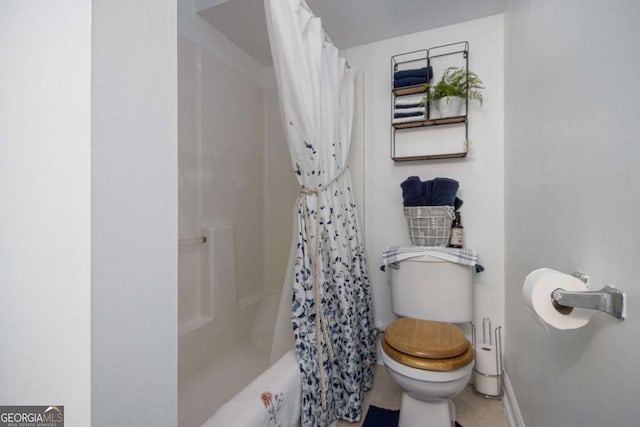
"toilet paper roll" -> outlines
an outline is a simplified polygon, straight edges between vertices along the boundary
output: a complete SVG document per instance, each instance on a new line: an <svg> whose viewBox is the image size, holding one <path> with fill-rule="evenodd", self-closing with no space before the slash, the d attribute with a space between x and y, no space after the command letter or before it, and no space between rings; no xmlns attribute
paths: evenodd
<svg viewBox="0 0 640 427"><path fill-rule="evenodd" d="M475 372L474 386L477 391L486 395L495 396L499 395L500 391L499 383L501 378L500 376L495 376L491 377L485 376L477 372Z"/></svg>
<svg viewBox="0 0 640 427"><path fill-rule="evenodd" d="M483 344L476 347L476 370L483 374L494 375L498 374L497 359L497 352L495 346Z"/></svg>
<svg viewBox="0 0 640 427"><path fill-rule="evenodd" d="M526 306L532 314L535 320L545 328L547 324L557 329L563 330L576 329L586 325L589 321L592 314L591 310L577 308L573 308L570 313L564 314L558 311L553 305L551 295L554 290L559 288L569 291L589 291L584 283L576 278L549 268L542 268L533 271L526 277L523 288L523 296L526 302Z"/></svg>

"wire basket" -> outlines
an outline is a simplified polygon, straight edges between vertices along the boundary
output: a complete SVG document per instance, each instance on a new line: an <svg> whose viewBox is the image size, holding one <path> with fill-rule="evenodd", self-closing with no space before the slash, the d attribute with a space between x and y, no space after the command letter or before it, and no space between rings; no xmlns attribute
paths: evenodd
<svg viewBox="0 0 640 427"><path fill-rule="evenodd" d="M409 236L413 244L417 246L448 246L450 237L452 223L455 216L453 207L449 206L417 206L415 207L404 207L404 214L407 221Z"/></svg>

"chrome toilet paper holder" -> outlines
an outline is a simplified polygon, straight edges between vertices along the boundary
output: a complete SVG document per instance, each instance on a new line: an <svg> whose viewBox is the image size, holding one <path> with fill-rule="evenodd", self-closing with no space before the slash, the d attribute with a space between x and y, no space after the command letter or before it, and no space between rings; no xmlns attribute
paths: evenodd
<svg viewBox="0 0 640 427"><path fill-rule="evenodd" d="M560 288L554 290L551 295L553 305L560 313L569 314L574 308L582 308L602 311L611 315L621 320L625 320L625 292L612 286L606 285L602 289L594 291L586 291L580 292L566 291ZM585 284L589 284L589 275L578 272L572 275L579 279Z"/></svg>
<svg viewBox="0 0 640 427"><path fill-rule="evenodd" d="M474 377L473 385L472 389L475 394L489 399L502 400L504 393L503 381L504 373L502 362L502 326L496 327L493 331L493 336L496 340L492 342L492 327L490 318L486 317L482 319L483 333L483 344L487 344L487 335L488 337L488 344L492 346L495 341L496 351L496 374L489 374L479 371L475 365L473 371L476 376L479 375L488 379L496 382L496 386L497 394L486 394L479 390L476 383L477 377ZM472 341L473 347L477 354L477 341L475 324L471 321Z"/></svg>

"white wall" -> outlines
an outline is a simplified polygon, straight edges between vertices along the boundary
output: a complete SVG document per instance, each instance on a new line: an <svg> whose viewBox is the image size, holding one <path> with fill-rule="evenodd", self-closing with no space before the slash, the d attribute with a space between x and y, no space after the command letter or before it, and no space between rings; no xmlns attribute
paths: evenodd
<svg viewBox="0 0 640 427"><path fill-rule="evenodd" d="M640 177L638 84L640 61L635 53L637 47L640 4L632 1L604 2L569 0L561 2L546 0L511 0L505 15L505 62L506 308L508 326L506 367L526 426L637 426L640 415L637 394L640 383L640 337L639 282L637 278L640 196L637 187ZM580 330L546 332L535 324L523 305L521 289L525 276L533 269L546 266L569 273L579 269L591 275L593 289L608 284L616 285L628 293L628 319L621 322L603 313L596 313L589 324Z"/></svg>
<svg viewBox="0 0 640 427"><path fill-rule="evenodd" d="M134 2L123 0L94 0L92 15L92 154L92 215L91 330L92 426L127 426L175 426L177 418L177 111L176 9L174 0L142 0Z"/></svg>
<svg viewBox="0 0 640 427"><path fill-rule="evenodd" d="M0 312L0 338L4 345L0 355L0 400L4 404L63 404L68 426L133 425L176 425L176 401L176 184L175 7L169 2L132 6L127 2L63 1L51 6L42 2L20 1L0 4L0 45L5 57L0 73L0 90L5 101L0 108L0 193L3 201L0 219L0 281L3 285Z"/></svg>
<svg viewBox="0 0 640 427"><path fill-rule="evenodd" d="M418 175L424 180L440 177L452 177L460 182L459 196L465 201L461 211L465 228L465 245L477 250L486 271L475 276L475 319L490 316L496 325L503 325L504 282L503 163L503 15L496 15L485 18L356 47L344 51L344 55L353 67L364 72L365 114L364 134L365 142L365 196L366 239L376 318L385 324L394 319L390 306L390 292L388 286L388 274L379 270L380 255L387 246L409 244L402 207L401 182L409 176ZM484 107L472 106L470 113L469 138L471 142L469 156L463 159L395 163L389 156L390 102L391 91L390 60L391 55L463 40L470 41L470 68L482 78L486 86Z"/></svg>
<svg viewBox="0 0 640 427"><path fill-rule="evenodd" d="M86 426L91 424L90 349L90 208L90 132L91 2L82 0L64 0L57 2L26 1L0 2L0 49L3 53L0 62L0 197L0 342L0 400L1 404L64 404L67 426Z"/></svg>

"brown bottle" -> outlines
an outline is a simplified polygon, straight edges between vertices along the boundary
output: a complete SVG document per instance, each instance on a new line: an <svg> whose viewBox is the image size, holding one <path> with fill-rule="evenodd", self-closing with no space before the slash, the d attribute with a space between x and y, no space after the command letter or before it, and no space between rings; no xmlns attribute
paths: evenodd
<svg viewBox="0 0 640 427"><path fill-rule="evenodd" d="M450 239L449 247L456 248L463 248L463 227L461 223L461 217L459 211L455 211L455 217L454 221L452 225Z"/></svg>

